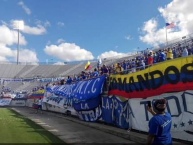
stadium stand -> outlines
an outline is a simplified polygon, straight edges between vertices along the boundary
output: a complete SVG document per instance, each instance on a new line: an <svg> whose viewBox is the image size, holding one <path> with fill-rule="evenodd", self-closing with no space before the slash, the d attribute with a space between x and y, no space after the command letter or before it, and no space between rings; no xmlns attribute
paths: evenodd
<svg viewBox="0 0 193 145"><path fill-rule="evenodd" d="M33 81L35 82L3 82L3 79L16 79L23 78L21 79L29 78L33 78L31 79L38 78L50 78L65 77L69 76L73 77L75 75L79 74L83 71L84 71L85 62L81 61L83 62L69 63L68 63L64 65L50 65L26 64L19 64L21 65L13 64L6 64L0 63L0 69L1 67L0 76L1 82L0 87L0 91L2 91L2 87L6 87L11 89L13 91L29 90L37 86L46 85L47 82ZM190 35L182 38L186 38L185 40L179 39L174 40L168 43L167 47L165 45L161 45L157 48L152 48L148 50L153 50L153 52L155 52L162 49L178 47L181 45L181 47L187 47L187 46L191 49L193 48L192 45L193 43L192 34ZM139 56L143 55L146 50L139 52L131 53L126 56L122 57L116 57L106 58L102 60L102 63L107 65L105 66L111 66L115 64L116 63L121 63L125 60L130 60ZM97 68L97 61L91 61L91 66L93 67L89 70L92 71L96 68Z"/></svg>

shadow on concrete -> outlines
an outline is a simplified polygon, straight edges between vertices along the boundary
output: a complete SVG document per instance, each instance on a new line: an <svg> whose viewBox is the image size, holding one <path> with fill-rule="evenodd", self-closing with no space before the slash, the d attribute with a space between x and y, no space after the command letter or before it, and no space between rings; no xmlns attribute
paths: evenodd
<svg viewBox="0 0 193 145"><path fill-rule="evenodd" d="M34 132L40 135L46 140L51 143L63 144L67 144L65 143L61 140L61 139L54 135L50 132L46 130L42 127L29 119L21 115L15 111L11 109L8 110L14 114L15 115L10 115L16 118L21 122L25 123L28 126L20 126L18 127L28 128L32 128L35 130L33 131L27 131L30 132Z"/></svg>

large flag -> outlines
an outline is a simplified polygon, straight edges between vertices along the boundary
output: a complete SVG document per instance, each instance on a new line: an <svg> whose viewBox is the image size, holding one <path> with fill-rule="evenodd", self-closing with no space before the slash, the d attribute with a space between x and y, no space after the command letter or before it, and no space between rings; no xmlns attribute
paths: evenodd
<svg viewBox="0 0 193 145"><path fill-rule="evenodd" d="M169 29L175 27L174 23L166 23L166 28Z"/></svg>
<svg viewBox="0 0 193 145"><path fill-rule="evenodd" d="M92 68L92 65L91 67L89 60L85 66L85 70L88 70Z"/></svg>

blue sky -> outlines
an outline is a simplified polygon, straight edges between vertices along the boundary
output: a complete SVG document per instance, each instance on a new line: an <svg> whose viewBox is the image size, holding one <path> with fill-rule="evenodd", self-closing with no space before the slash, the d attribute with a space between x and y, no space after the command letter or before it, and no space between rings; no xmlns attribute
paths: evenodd
<svg viewBox="0 0 193 145"><path fill-rule="evenodd" d="M95 58L105 52L114 51L118 53L122 53L133 52L138 46L140 50L151 47L155 44L152 43L144 37L149 31L145 29L145 23L149 21L150 22L149 26L156 23L156 32L165 26L165 20L170 20L167 16L163 16L161 12L158 8L162 8L167 12L166 6L174 1L170 0L21 0L0 0L0 18L1 22L0 26L5 25L11 30L10 23L15 20L23 20L29 31L24 31L20 33L24 37L27 44L21 46L22 49L27 49L36 53L39 62L45 62L47 58L50 62L51 59L56 62L61 61L66 61L61 55L65 56L67 53L69 57L67 61L78 60L77 55L92 55L93 57L83 57L80 59L86 60L90 58ZM10 45L6 44L3 45L13 50L17 47L16 42ZM63 50L75 49L72 56L64 51ZM32 27L37 28L37 31L42 31L35 34L30 31ZM10 56L4 56L9 60L14 60L14 57ZM80 49L84 49L90 53L79 51ZM52 51L60 52L60 56L56 54ZM62 44L59 51L57 47ZM59 39L64 40L57 43ZM163 40L158 42L160 43L164 41ZM48 46L47 50L44 49ZM144 38L140 39L140 36ZM129 38L129 40L125 38Z"/></svg>

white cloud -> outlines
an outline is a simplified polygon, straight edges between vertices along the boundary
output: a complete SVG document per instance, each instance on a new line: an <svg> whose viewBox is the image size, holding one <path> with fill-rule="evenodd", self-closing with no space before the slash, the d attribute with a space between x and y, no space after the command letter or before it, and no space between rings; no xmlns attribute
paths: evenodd
<svg viewBox="0 0 193 145"><path fill-rule="evenodd" d="M17 44L18 42L18 32L16 30L12 30L6 26L5 25L1 25L3 26L0 26L0 42L1 44L10 45ZM24 36L20 33L20 45L26 45L27 43Z"/></svg>
<svg viewBox="0 0 193 145"><path fill-rule="evenodd" d="M31 10L22 2L24 1L21 1L17 4L19 5L23 8L25 12L29 15L31 14Z"/></svg>
<svg viewBox="0 0 193 145"><path fill-rule="evenodd" d="M44 50L46 54L51 55L49 56L53 56L59 59L66 61L77 61L86 60L90 60L94 59L94 58L91 52L86 50L82 48L81 48L73 43L62 43L58 45L54 45L46 46Z"/></svg>
<svg viewBox="0 0 193 145"><path fill-rule="evenodd" d="M2 25L8 26L8 25L5 21L1 20Z"/></svg>
<svg viewBox="0 0 193 145"><path fill-rule="evenodd" d="M46 20L44 23L45 28L46 27L51 26L51 23L50 22Z"/></svg>
<svg viewBox="0 0 193 145"><path fill-rule="evenodd" d="M14 50L8 47L4 44L0 44L0 61L7 61L12 60L16 61L17 59L17 50ZM19 62L37 62L40 60L38 60L36 52L32 51L28 49L20 49L19 54L20 58L19 56Z"/></svg>
<svg viewBox="0 0 193 145"><path fill-rule="evenodd" d="M27 25L26 26L24 22L24 29L20 30L24 33L34 35L42 35L46 33L46 31L45 27L40 24L36 24L38 25L34 27L31 27ZM14 27L14 23L18 20L11 20L11 26Z"/></svg>
<svg viewBox="0 0 193 145"><path fill-rule="evenodd" d="M37 25L41 25L45 27L51 26L51 24L47 19L45 22L40 20L36 19L35 24Z"/></svg>
<svg viewBox="0 0 193 145"><path fill-rule="evenodd" d="M40 60L38 60L36 52L28 49L20 49L19 56L19 62L34 62L32 63L37 62ZM16 62L17 59L17 50L13 50L13 57Z"/></svg>
<svg viewBox="0 0 193 145"><path fill-rule="evenodd" d="M14 30L12 30L7 26L3 25L1 26L0 27L0 61L16 61L17 59L17 50L15 49L10 49L12 48L8 47L18 43L18 31ZM19 61L22 62L37 62L40 60L38 60L36 52L32 51L28 49L24 49L20 48L20 54ZM20 33L20 45L26 45L27 43L24 36Z"/></svg>
<svg viewBox="0 0 193 145"><path fill-rule="evenodd" d="M158 10L165 21L166 23L170 23L174 22L175 24L175 28L173 29L169 29L167 30L168 34L168 41L173 40L177 38L181 38L181 37L189 34L193 32L193 26L192 28L193 22L193 8L192 10L193 1L191 0L174 0L164 7L159 7ZM157 45L161 43L165 43L166 41L166 37L165 26L161 28L158 29L158 20L154 18L153 18L144 23L144 24L141 30L145 34L142 36L140 36L140 40L148 44L153 45Z"/></svg>
<svg viewBox="0 0 193 145"><path fill-rule="evenodd" d="M124 39L130 40L132 38L130 37L132 36L128 35L124 37L126 38Z"/></svg>
<svg viewBox="0 0 193 145"><path fill-rule="evenodd" d="M57 40L58 45L59 44L65 42L65 40L61 38Z"/></svg>
<svg viewBox="0 0 193 145"><path fill-rule="evenodd" d="M124 53L120 53L110 50L112 51L106 52L105 52L99 55L97 58L103 58L116 57L123 57L128 55Z"/></svg>
<svg viewBox="0 0 193 145"><path fill-rule="evenodd" d="M62 27L62 26L66 25L62 22L58 22L57 24Z"/></svg>
<svg viewBox="0 0 193 145"><path fill-rule="evenodd" d="M0 57L0 63L3 62L8 62L10 61L5 58L6 57L0 56Z"/></svg>
<svg viewBox="0 0 193 145"><path fill-rule="evenodd" d="M46 29L41 25L37 25L36 27L32 27L25 25L23 30L21 31L27 34L37 35L41 35L46 33Z"/></svg>

